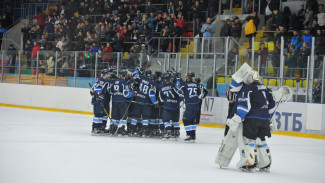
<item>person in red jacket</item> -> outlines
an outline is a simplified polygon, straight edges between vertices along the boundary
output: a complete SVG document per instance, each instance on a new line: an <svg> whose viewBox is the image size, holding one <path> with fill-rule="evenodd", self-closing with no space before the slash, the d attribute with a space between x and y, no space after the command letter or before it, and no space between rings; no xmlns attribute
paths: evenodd
<svg viewBox="0 0 325 183"><path fill-rule="evenodd" d="M184 28L183 27L185 23L185 21L182 14L178 14L178 18L175 20L178 24L178 28L179 26L183 31Z"/></svg>
<svg viewBox="0 0 325 183"><path fill-rule="evenodd" d="M37 56L37 52L40 52L41 51L40 47L36 41L34 41L34 47L33 47L31 56L32 64L31 63L32 67L33 68L36 64Z"/></svg>
<svg viewBox="0 0 325 183"><path fill-rule="evenodd" d="M111 60L111 53L113 52L113 48L111 46L109 42L107 42L106 46L103 50L103 56L102 60L105 62L110 62Z"/></svg>
<svg viewBox="0 0 325 183"><path fill-rule="evenodd" d="M258 74L263 75L267 74L267 66L266 68L267 64L267 59L266 61L268 54L268 48L265 47L265 43L263 42L261 42L260 45L260 47L258 51L258 55L261 56L260 69L260 73Z"/></svg>
<svg viewBox="0 0 325 183"><path fill-rule="evenodd" d="M40 27L41 32L42 34L44 29L46 18L46 16L40 11L38 11L38 14L30 18L30 20L37 19L37 25L41 26Z"/></svg>

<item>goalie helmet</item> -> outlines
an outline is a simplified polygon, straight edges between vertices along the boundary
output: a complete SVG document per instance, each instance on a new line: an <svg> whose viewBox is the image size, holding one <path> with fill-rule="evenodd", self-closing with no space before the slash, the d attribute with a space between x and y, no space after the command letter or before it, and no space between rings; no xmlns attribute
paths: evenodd
<svg viewBox="0 0 325 183"><path fill-rule="evenodd" d="M246 77L245 77L243 82L247 85L251 84L256 81L260 81L260 76L258 72L255 70L253 70L249 72Z"/></svg>

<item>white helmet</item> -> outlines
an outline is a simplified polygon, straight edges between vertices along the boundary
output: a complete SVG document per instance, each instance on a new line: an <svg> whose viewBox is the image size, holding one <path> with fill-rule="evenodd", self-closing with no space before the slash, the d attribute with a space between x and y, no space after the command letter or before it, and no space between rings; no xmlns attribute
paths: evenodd
<svg viewBox="0 0 325 183"><path fill-rule="evenodd" d="M248 73L246 77L245 77L243 82L247 85L251 84L255 81L259 81L260 80L260 76L258 72L255 70L253 70L249 73Z"/></svg>

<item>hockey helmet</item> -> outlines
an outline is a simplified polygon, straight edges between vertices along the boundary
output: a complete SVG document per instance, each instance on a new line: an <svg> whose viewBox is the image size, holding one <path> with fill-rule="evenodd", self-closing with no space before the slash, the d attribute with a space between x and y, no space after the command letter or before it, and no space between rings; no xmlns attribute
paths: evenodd
<svg viewBox="0 0 325 183"><path fill-rule="evenodd" d="M201 83L201 79L199 78L195 78L195 82L197 83Z"/></svg>
<svg viewBox="0 0 325 183"><path fill-rule="evenodd" d="M173 73L167 72L163 75L165 82L169 82L171 80L169 79L173 79L175 77L171 74Z"/></svg>
<svg viewBox="0 0 325 183"><path fill-rule="evenodd" d="M101 72L101 76L103 76L107 74L109 74L109 70L107 69L102 69Z"/></svg>
<svg viewBox="0 0 325 183"><path fill-rule="evenodd" d="M127 75L127 71L126 70L123 70L119 71L120 78L121 77L126 77Z"/></svg>
<svg viewBox="0 0 325 183"><path fill-rule="evenodd" d="M186 74L186 76L191 78L195 77L195 74L192 72L190 72Z"/></svg>
<svg viewBox="0 0 325 183"><path fill-rule="evenodd" d="M150 78L152 74L151 70L146 70L145 73L145 77Z"/></svg>

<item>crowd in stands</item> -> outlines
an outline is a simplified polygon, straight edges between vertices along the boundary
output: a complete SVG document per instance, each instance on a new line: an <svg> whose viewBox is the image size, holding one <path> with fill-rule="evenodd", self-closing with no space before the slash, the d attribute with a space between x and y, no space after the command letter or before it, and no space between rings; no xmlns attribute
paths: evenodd
<svg viewBox="0 0 325 183"><path fill-rule="evenodd" d="M160 46L162 51L166 51L170 42L174 43L172 51L179 51L179 40L173 41L174 38L179 38L186 30L185 24L189 18L193 19L192 12L195 12L196 19L198 19L196 27L200 26L202 20L203 11L208 10L208 4L213 1L207 0L192 0L188 1L176 0L154 0L150 1L140 0L130 0L122 2L119 0L112 0L108 1L100 0L62 0L60 5L56 6L54 10L50 10L47 15L40 11L29 20L37 19L36 25L26 24L21 28L25 50L30 49L28 45L35 41L40 45L41 49L48 50L54 49L64 51L87 51L91 50L95 51L99 49L116 52L131 52L137 51L135 44L148 44L149 52L157 48L158 41L154 40L147 42L153 37L165 37ZM153 5L153 3L161 3L158 5Z"/></svg>
<svg viewBox="0 0 325 183"><path fill-rule="evenodd" d="M288 68L285 77L295 77L294 72L295 68L298 67L300 77L305 78L307 73L306 72L308 57L311 53L312 43L312 37L315 37L315 67L317 71L314 77L320 77L319 71L322 67L322 58L325 54L325 37L324 33L325 29L325 12L323 4L318 4L317 0L308 0L306 3L306 9L302 4L297 14L291 13L289 6L283 7L283 11L279 10L279 7L275 0L265 0L266 4L260 11L265 17L265 30L263 34L264 35L260 42L259 49L256 54L261 56L261 61L260 63L262 75L267 74L267 67L266 63L269 53L274 69L274 76L279 76L281 40L282 36L284 39L284 44L285 64ZM220 36L230 36L234 38L238 41L241 37L242 25L238 17L234 17L233 20L227 19L220 32ZM260 20L255 11L254 11L245 19L248 23L251 19L257 30L260 23ZM248 37L249 45L248 49L252 49L252 37L256 37L256 31L245 35ZM265 44L269 42L273 42L274 50L272 54L270 54ZM234 66L234 57L228 57L228 66ZM238 49L233 50L233 44L230 45L230 50L234 52L238 52Z"/></svg>

